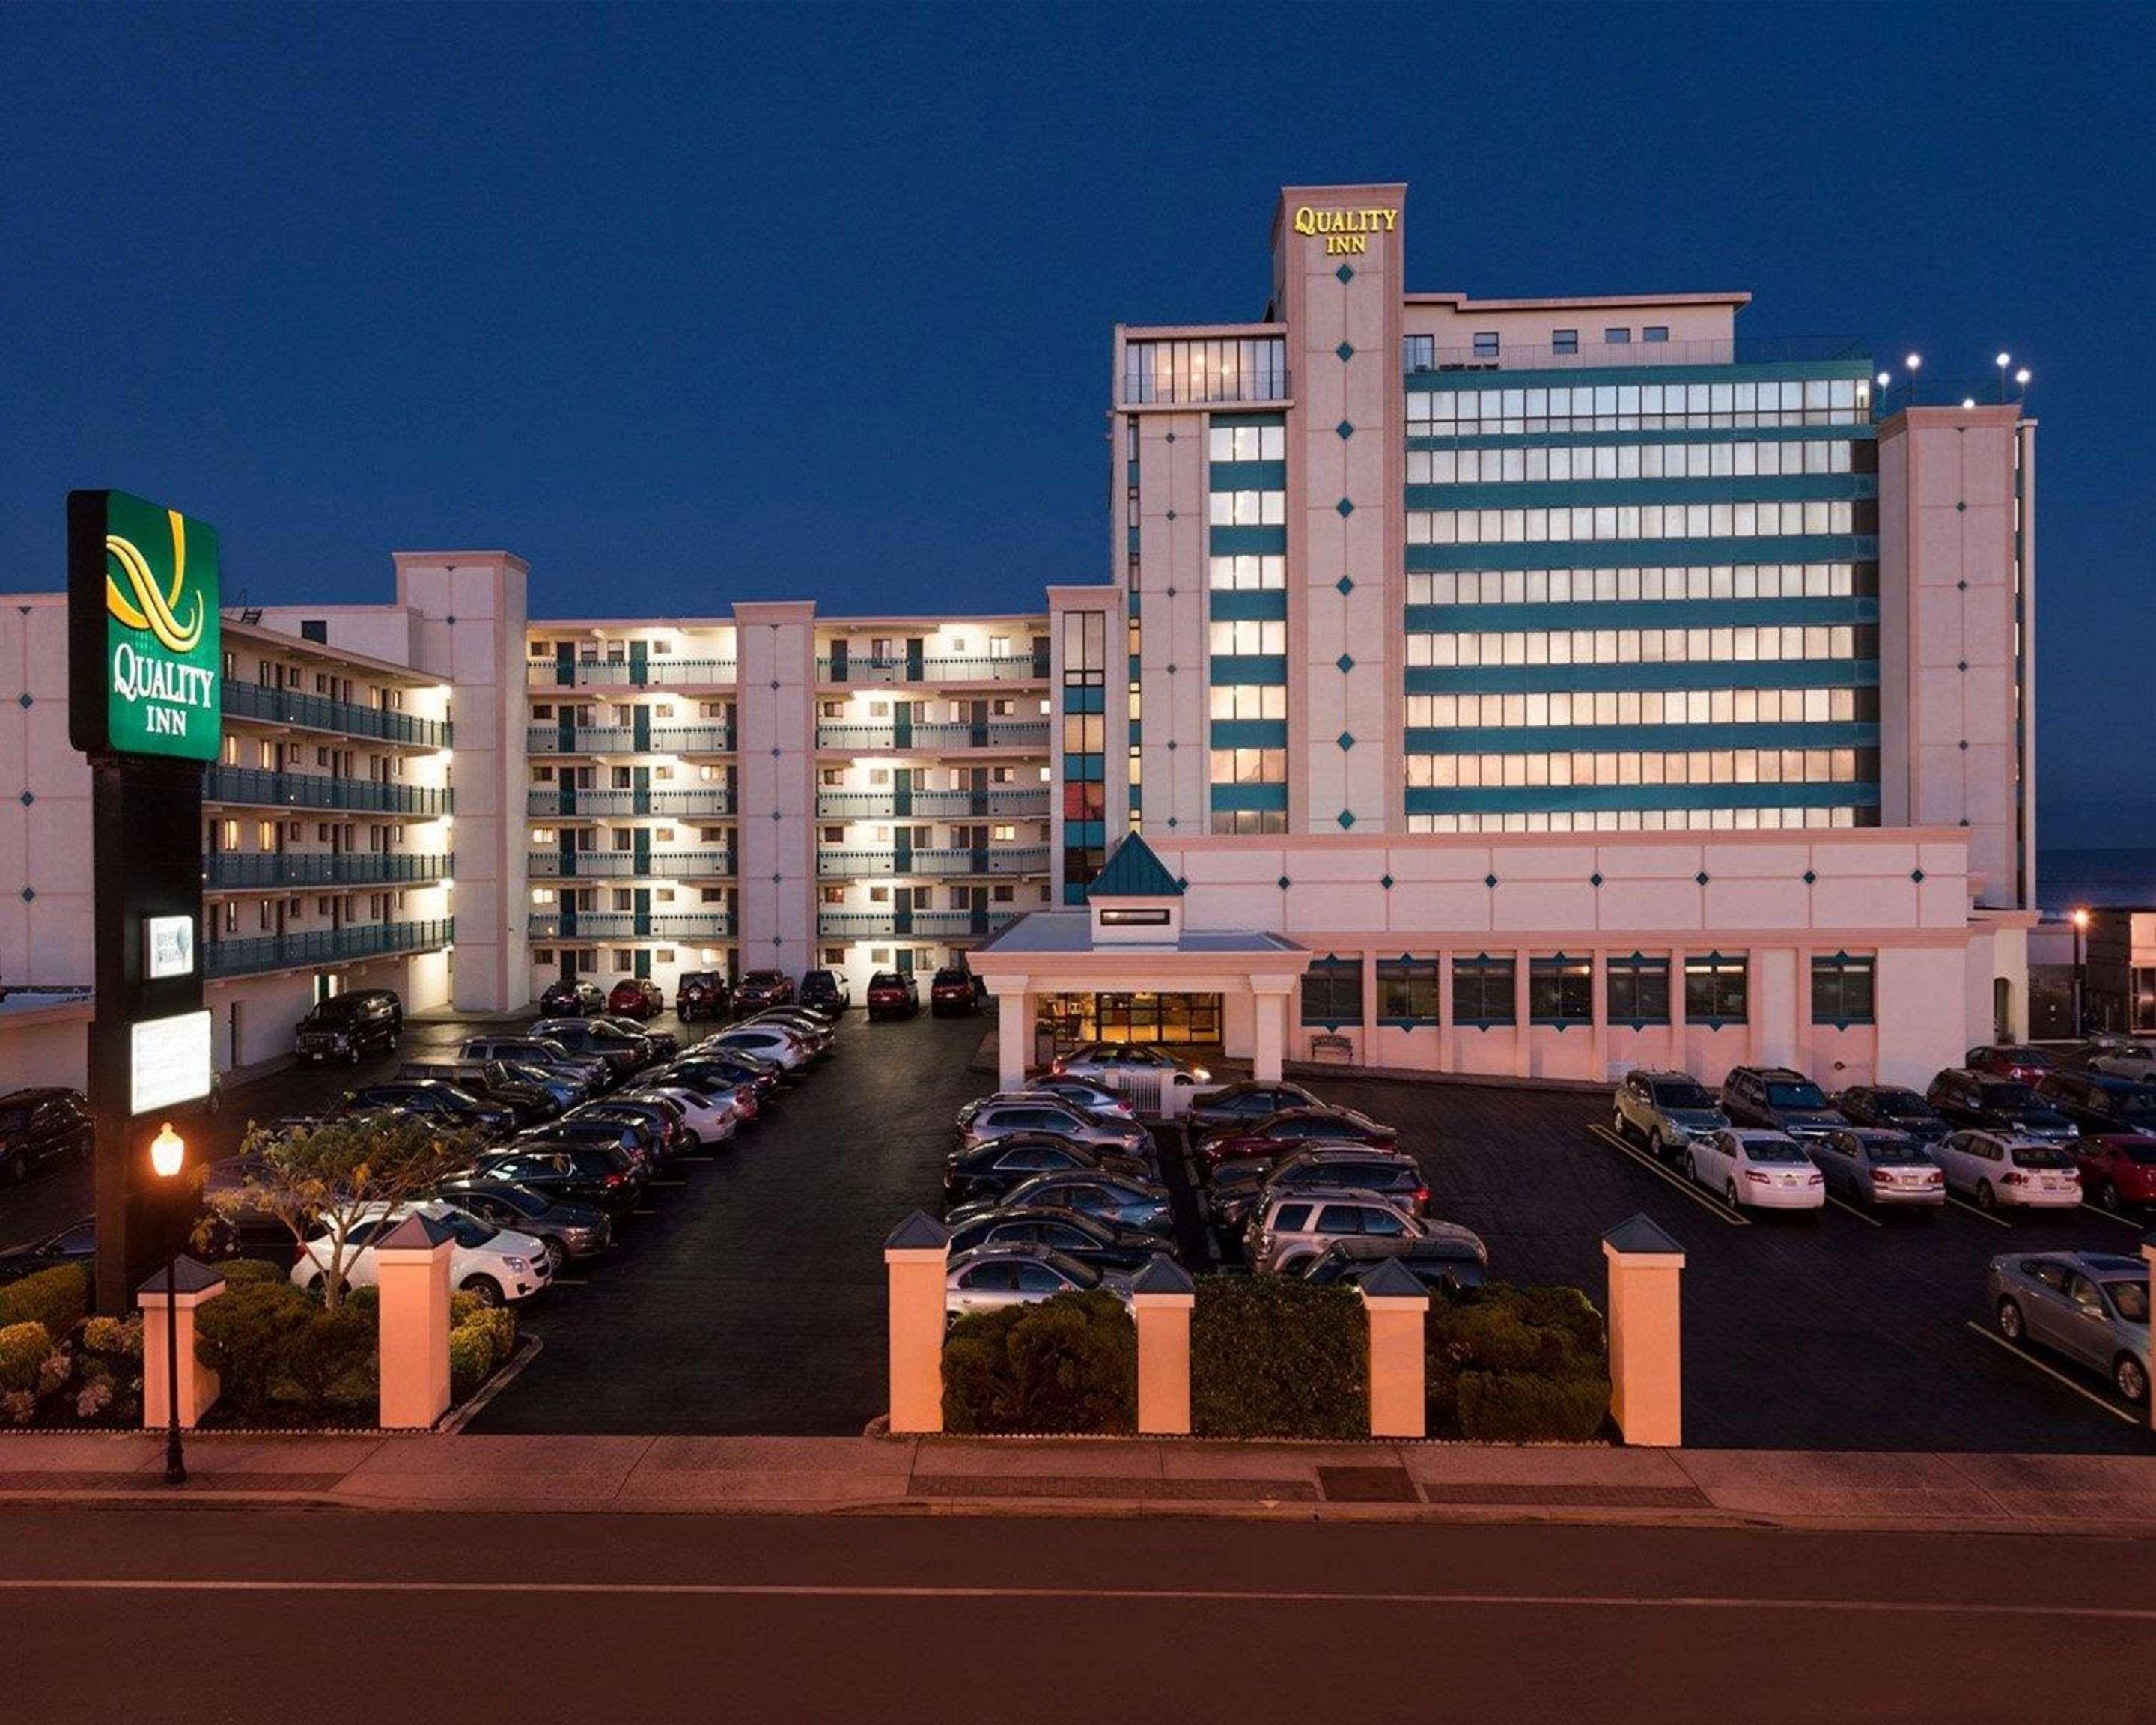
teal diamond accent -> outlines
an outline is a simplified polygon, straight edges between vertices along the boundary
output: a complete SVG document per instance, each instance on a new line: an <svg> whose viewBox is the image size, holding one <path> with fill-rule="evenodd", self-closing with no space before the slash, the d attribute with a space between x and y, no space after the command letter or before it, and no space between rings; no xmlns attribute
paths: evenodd
<svg viewBox="0 0 2156 1725"><path fill-rule="evenodd" d="M1702 870L1695 875L1696 884L1702 887L1709 883L1710 876L1706 871Z"/></svg>
<svg viewBox="0 0 2156 1725"><path fill-rule="evenodd" d="M1336 662L1337 669L1345 674L1353 670L1354 662L1351 656L1343 653Z"/></svg>
<svg viewBox="0 0 2156 1725"><path fill-rule="evenodd" d="M1924 872L1920 868L1912 871L1911 876L1912 882L1921 884L1925 877Z"/></svg>
<svg viewBox="0 0 2156 1725"><path fill-rule="evenodd" d="M1353 591L1354 584L1351 578L1344 575L1335 583L1337 591L1345 597Z"/></svg>
<svg viewBox="0 0 2156 1725"><path fill-rule="evenodd" d="M21 707L27 710L33 705L33 696L27 691L18 696L18 703Z"/></svg>
<svg viewBox="0 0 2156 1725"><path fill-rule="evenodd" d="M1817 876L1814 870L1807 869L1801 878L1808 886L1815 884Z"/></svg>
<svg viewBox="0 0 2156 1725"><path fill-rule="evenodd" d="M1343 519L1351 516L1354 511L1354 506L1351 500L1342 497L1336 506L1337 511Z"/></svg>
<svg viewBox="0 0 2156 1725"><path fill-rule="evenodd" d="M1343 419L1335 427L1336 434L1342 440L1345 441L1353 436L1356 429L1352 422Z"/></svg>
<svg viewBox="0 0 2156 1725"><path fill-rule="evenodd" d="M1597 871L1590 875L1590 885L1594 887L1599 889L1604 883L1604 877L1600 872Z"/></svg>
<svg viewBox="0 0 2156 1725"><path fill-rule="evenodd" d="M1350 750L1355 746L1356 740L1351 732L1342 732L1337 740L1337 745L1343 752Z"/></svg>
<svg viewBox="0 0 2156 1725"><path fill-rule="evenodd" d="M1355 272L1350 266L1343 263L1335 273L1337 280L1344 285L1352 281Z"/></svg>
<svg viewBox="0 0 2156 1725"><path fill-rule="evenodd" d="M1381 878L1380 885L1383 889L1389 891L1392 889L1394 885L1394 879L1388 873Z"/></svg>
<svg viewBox="0 0 2156 1725"><path fill-rule="evenodd" d="M1351 360L1355 351L1352 344L1343 341L1335 350L1338 358L1344 363Z"/></svg>
<svg viewBox="0 0 2156 1725"><path fill-rule="evenodd" d="M1284 891L1288 889L1291 884L1291 878L1284 874L1277 879L1276 885L1280 889Z"/></svg>
<svg viewBox="0 0 2156 1725"><path fill-rule="evenodd" d="M1355 817L1351 811L1343 810L1337 818L1338 824L1344 829L1352 828L1355 822Z"/></svg>
<svg viewBox="0 0 2156 1725"><path fill-rule="evenodd" d="M1486 875L1486 887L1494 890L1498 882L1498 878L1492 873Z"/></svg>

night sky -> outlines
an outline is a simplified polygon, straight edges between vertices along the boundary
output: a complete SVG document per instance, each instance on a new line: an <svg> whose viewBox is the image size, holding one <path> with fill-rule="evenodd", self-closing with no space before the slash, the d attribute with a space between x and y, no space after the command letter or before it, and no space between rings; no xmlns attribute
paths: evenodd
<svg viewBox="0 0 2156 1725"><path fill-rule="evenodd" d="M711 614L735 598L805 595L836 611L1032 608L1045 583L1106 577L1104 427L1112 323L1255 319L1265 299L1267 218L1281 182L1405 179L1412 285L1496 295L1748 288L1748 334L1868 340L1882 357L1922 352L1929 400L1989 379L1999 348L2032 367L2040 444L2041 721L2046 844L2156 844L2156 731L2148 701L2155 505L2147 305L2156 276L2149 162L2156 8L352 8L0 9L0 588L60 586L66 489L114 485L183 506L223 532L228 594L264 601L387 598L392 548L507 547L531 560L536 614Z"/></svg>

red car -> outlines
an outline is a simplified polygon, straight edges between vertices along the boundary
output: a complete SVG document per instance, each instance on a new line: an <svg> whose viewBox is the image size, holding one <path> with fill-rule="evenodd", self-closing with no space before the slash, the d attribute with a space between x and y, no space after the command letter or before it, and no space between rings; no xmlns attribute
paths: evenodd
<svg viewBox="0 0 2156 1725"><path fill-rule="evenodd" d="M2057 1061L2051 1053L2029 1045L1982 1045L1968 1050L1965 1065L1969 1070L2033 1085L2057 1069Z"/></svg>
<svg viewBox="0 0 2156 1725"><path fill-rule="evenodd" d="M2084 1194L2091 1201L2107 1210L2120 1211L2133 1207L2156 1204L2156 1134L2108 1134L2080 1138L2067 1146L2080 1171Z"/></svg>
<svg viewBox="0 0 2156 1725"><path fill-rule="evenodd" d="M975 1009L974 981L969 972L961 968L948 967L937 970L931 985L931 1009L932 1015L970 1014Z"/></svg>
<svg viewBox="0 0 2156 1725"><path fill-rule="evenodd" d="M1312 1143L1361 1143L1392 1147L1397 1141L1397 1131L1350 1108L1313 1107L1285 1110L1245 1130L1217 1136L1199 1147L1197 1153L1208 1172L1228 1162L1250 1160L1276 1162Z"/></svg>
<svg viewBox="0 0 2156 1725"><path fill-rule="evenodd" d="M643 1020L656 1015L665 1009L665 994L656 982L647 978L625 977L618 982L608 994L607 1009L609 1014Z"/></svg>
<svg viewBox="0 0 2156 1725"><path fill-rule="evenodd" d="M918 1011L919 1001L917 984L911 973L881 972L872 975L866 993L866 1015L870 1023L888 1017L912 1018Z"/></svg>

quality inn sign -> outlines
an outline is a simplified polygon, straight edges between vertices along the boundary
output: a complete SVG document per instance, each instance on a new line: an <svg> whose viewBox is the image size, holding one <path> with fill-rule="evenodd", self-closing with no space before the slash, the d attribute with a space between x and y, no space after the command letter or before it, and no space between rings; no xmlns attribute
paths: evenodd
<svg viewBox="0 0 2156 1725"><path fill-rule="evenodd" d="M207 762L216 758L221 738L221 639L218 546L216 531L180 513L118 491L78 491L69 497L70 737L83 752L148 755Z"/></svg>

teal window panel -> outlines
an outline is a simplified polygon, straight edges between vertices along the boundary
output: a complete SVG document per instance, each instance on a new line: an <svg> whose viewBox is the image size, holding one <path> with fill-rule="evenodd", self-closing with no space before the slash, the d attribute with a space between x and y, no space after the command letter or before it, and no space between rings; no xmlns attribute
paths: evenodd
<svg viewBox="0 0 2156 1725"><path fill-rule="evenodd" d="M1286 747L1287 742L1286 721L1247 720L1209 721L1209 746L1214 748Z"/></svg>
<svg viewBox="0 0 2156 1725"><path fill-rule="evenodd" d="M1101 821L1087 820L1065 822L1065 834L1066 850L1099 847L1104 844L1105 823Z"/></svg>
<svg viewBox="0 0 2156 1725"><path fill-rule="evenodd" d="M1083 713L1100 713L1105 711L1105 689L1096 685L1066 688L1064 693L1064 702L1065 712Z"/></svg>
<svg viewBox="0 0 2156 1725"><path fill-rule="evenodd" d="M1285 810L1287 806L1287 788L1285 783L1234 783L1209 786L1209 806L1215 810Z"/></svg>
<svg viewBox="0 0 2156 1725"><path fill-rule="evenodd" d="M1768 501L1862 500L1876 496L1876 475L1851 473L1712 476L1653 479L1411 485L1405 487L1406 506L1412 510L1435 510L1733 503Z"/></svg>
<svg viewBox="0 0 2156 1725"><path fill-rule="evenodd" d="M1691 382L1723 382L1872 377L1875 367L1870 356L1835 359L1752 363L1647 365L1558 368L1506 368L1497 372L1412 372L1405 374L1404 383L1409 393L1601 384Z"/></svg>
<svg viewBox="0 0 2156 1725"><path fill-rule="evenodd" d="M1209 593L1209 616L1216 620L1285 619L1287 615L1287 596L1285 591L1246 590L1243 591L1215 591Z"/></svg>
<svg viewBox="0 0 2156 1725"><path fill-rule="evenodd" d="M1411 814L1467 813L1500 814L1536 812L1698 809L1877 807L1880 790L1875 783L1836 784L1740 784L1466 788L1409 787L1404 792L1406 813ZM1772 839L1773 832L1762 829L1763 839Z"/></svg>
<svg viewBox="0 0 2156 1725"><path fill-rule="evenodd" d="M1285 685L1287 680L1286 658L1279 655L1215 655L1209 660L1209 679L1213 685L1235 684Z"/></svg>
<svg viewBox="0 0 2156 1725"><path fill-rule="evenodd" d="M1556 629L1704 628L1757 625L1855 625L1879 621L1879 602L1873 596L1761 599L1599 601L1534 604L1409 605L1404 608L1405 626L1410 632L1478 633Z"/></svg>
<svg viewBox="0 0 2156 1725"><path fill-rule="evenodd" d="M1527 542L1462 545L1409 545L1404 549L1408 571L1697 565L1876 561L1878 542L1873 535L1799 535L1775 536Z"/></svg>
<svg viewBox="0 0 2156 1725"><path fill-rule="evenodd" d="M1062 776L1065 781L1105 782L1104 756L1066 753L1063 757Z"/></svg>
<svg viewBox="0 0 2156 1725"><path fill-rule="evenodd" d="M1872 687L1880 682L1876 660L1845 660L1473 666L1408 666L1404 672L1405 693L1505 693L1558 691L1609 691L1767 687L1793 688Z"/></svg>
<svg viewBox="0 0 2156 1725"><path fill-rule="evenodd" d="M1744 747L1785 748L1876 747L1880 741L1880 726L1871 722L1840 721L1813 723L1665 725L1534 727L1407 727L1403 737L1405 753L1426 755L1638 750L1661 752Z"/></svg>
<svg viewBox="0 0 2156 1725"><path fill-rule="evenodd" d="M1404 439L1409 450L1561 447L1752 441L1876 441L1875 425L1845 423L1831 426L1710 427L1625 430L1519 433L1481 433L1463 436L1414 435Z"/></svg>
<svg viewBox="0 0 2156 1725"><path fill-rule="evenodd" d="M1228 413L1214 412L1209 416L1209 423L1211 426L1246 428L1250 427L1286 426L1286 415L1280 413Z"/></svg>
<svg viewBox="0 0 2156 1725"><path fill-rule="evenodd" d="M1215 461L1209 464L1209 490L1213 492L1285 490L1286 484L1286 468L1285 461Z"/></svg>
<svg viewBox="0 0 2156 1725"><path fill-rule="evenodd" d="M1213 526L1209 528L1209 549L1210 555L1261 554L1285 554L1287 548L1286 526Z"/></svg>

